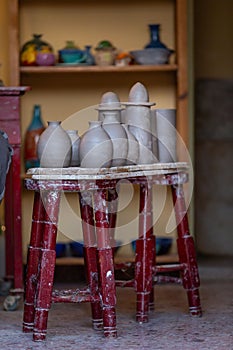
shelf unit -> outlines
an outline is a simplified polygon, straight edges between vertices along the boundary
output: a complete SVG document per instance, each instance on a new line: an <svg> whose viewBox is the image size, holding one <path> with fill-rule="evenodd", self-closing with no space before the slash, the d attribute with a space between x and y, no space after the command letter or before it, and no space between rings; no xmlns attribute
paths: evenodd
<svg viewBox="0 0 233 350"><path fill-rule="evenodd" d="M19 52L21 43L19 41L19 30L20 0L11 0L9 3L9 24L10 22L9 31L9 50L10 80L10 86L19 86L21 81L22 75L27 74L33 75L31 74L41 73L45 74L50 73L72 73L76 74L83 73L98 73L109 72L113 73L126 72L136 73L137 72L157 72L174 71L176 74L176 98L177 120L177 129L187 146L189 141L189 136L188 132L189 128L188 123L188 84L187 61L187 0L174 0L175 30L175 38L176 64L156 66L141 66L117 67L112 66L108 67L40 67L20 67L19 62ZM157 0L158 3L162 1Z"/></svg>
<svg viewBox="0 0 233 350"><path fill-rule="evenodd" d="M132 65L124 67L112 66L105 67L93 66L86 66L64 67L60 66L44 67L21 67L19 58L20 48L25 41L21 36L21 32L20 13L24 3L34 11L36 4L40 4L42 7L47 5L51 7L74 6L79 10L79 6L87 6L86 9L97 8L102 4L107 7L116 6L118 3L110 2L103 0L96 3L89 0L83 4L83 2L72 0L65 2L61 0L54 2L51 0L46 1L42 0L36 0L32 2L28 0L11 0L9 3L9 62L10 82L11 86L30 85L32 89L31 95L35 92L38 96L40 89L43 90L43 86L49 81L49 87L47 87L46 93L52 89L53 81L55 86L59 84L60 78L66 80L64 87L64 93L69 80L73 82L77 77L77 81L85 81L84 91L88 93L88 84L92 85L92 78L101 81L102 75L105 80L111 82L115 80L124 87L126 77L134 78L138 80L142 77L149 81L152 85L157 82L157 78L162 79L163 83L163 89L166 84L167 80L172 81L174 93L175 105L177 112L177 129L187 147L189 146L189 127L188 104L188 77L187 54L187 10L188 0L147 0L143 7L146 8L146 4L162 7L169 5L172 9L174 20L174 30L171 34L174 38L175 59L171 64L152 66ZM128 1L119 1L120 6L127 6L133 8L138 4L142 5L139 1L134 2ZM150 14L151 19L156 18L156 11ZM53 23L52 27L57 26L62 26L62 23ZM25 121L21 117L24 130L25 128ZM97 19L96 32L99 28ZM54 99L53 95L52 102L56 101L56 94ZM94 89L98 83L94 82ZM37 13L34 13L34 18L36 18ZM43 29L44 22L40 25ZM91 26L90 22L87 26ZM28 35L33 34L29 32Z"/></svg>

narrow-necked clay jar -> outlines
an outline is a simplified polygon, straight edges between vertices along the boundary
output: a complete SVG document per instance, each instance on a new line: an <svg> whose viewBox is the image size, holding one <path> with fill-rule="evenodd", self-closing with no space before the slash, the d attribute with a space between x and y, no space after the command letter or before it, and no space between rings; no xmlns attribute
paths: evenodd
<svg viewBox="0 0 233 350"><path fill-rule="evenodd" d="M117 113L115 115L116 117L118 122L121 122L121 112L123 108L122 108L118 95L115 93L110 91L105 93L102 96L101 101L98 107L98 120L103 121L104 119L104 114L106 111L110 111L113 110Z"/></svg>
<svg viewBox="0 0 233 350"><path fill-rule="evenodd" d="M89 121L89 129L81 136L79 149L80 163L81 167L89 168L93 168L110 167L112 162L113 151L113 147L112 142L109 136L106 132L102 127L102 121Z"/></svg>
<svg viewBox="0 0 233 350"><path fill-rule="evenodd" d="M118 120L118 118L117 111L112 110L112 111L109 110L104 113L103 128L107 133L112 141L113 147L112 165L113 167L125 165L127 157L128 149L128 142L127 135L124 129Z"/></svg>
<svg viewBox="0 0 233 350"><path fill-rule="evenodd" d="M127 154L126 165L135 165L138 163L139 153L139 144L137 140L134 135L130 132L127 124L122 124L123 129L124 128L127 135L128 141L128 150Z"/></svg>
<svg viewBox="0 0 233 350"><path fill-rule="evenodd" d="M49 121L48 126L45 130L40 136L38 143L38 147L37 149L38 155L40 162L40 167L52 168L67 167L70 165L71 155L71 141L69 137L61 125L61 121Z"/></svg>
<svg viewBox="0 0 233 350"><path fill-rule="evenodd" d="M79 152L80 138L78 134L78 130L66 130L66 132L70 138L72 146L72 148L70 166L74 167L78 167L80 165Z"/></svg>

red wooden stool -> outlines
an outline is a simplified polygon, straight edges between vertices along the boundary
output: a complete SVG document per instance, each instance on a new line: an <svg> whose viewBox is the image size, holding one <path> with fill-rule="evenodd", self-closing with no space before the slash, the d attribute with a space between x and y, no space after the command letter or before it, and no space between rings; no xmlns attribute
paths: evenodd
<svg viewBox="0 0 233 350"><path fill-rule="evenodd" d="M107 189L115 187L117 181L95 181L91 175L92 180L87 180L83 176L76 175L73 180L69 174L62 176L53 175L50 169L30 169L38 174L24 180L26 188L35 192L34 199L30 245L28 251L23 327L23 332L33 332L33 338L36 342L46 338L48 314L52 302L66 302L71 303L90 302L92 307L93 327L97 329L103 328L105 337L115 337L117 333L115 309L116 300L113 258L113 253L110 242L107 197ZM84 247L88 286L83 290L53 291L54 272L56 257L55 247L56 243L58 217L61 191L68 192L74 192L79 193L84 241ZM94 214L92 206L92 195L94 204ZM42 176L43 170L46 175Z"/></svg>
<svg viewBox="0 0 233 350"><path fill-rule="evenodd" d="M34 340L44 340L46 335L48 312L52 302L90 302L92 307L93 325L96 329L100 328L103 320L104 335L115 337L117 333L116 328L116 316L115 312L116 298L115 285L135 287L137 302L136 320L141 323L148 321L149 304L153 302L153 286L163 276L157 276L157 272L181 271L181 279L176 279L183 282L183 286L187 293L190 311L191 315L201 316L201 309L199 295L199 278L193 239L189 232L188 222L182 185L188 181L188 168L186 163L172 163L170 164L156 164L105 169L83 169L79 168L47 169L37 168L29 170L28 177L25 181L27 189L35 191L31 238L28 256L23 330L26 332L33 331ZM85 290L65 291L52 291L56 256L55 249L60 198L61 191L79 193L83 231L88 285ZM140 185L139 228L139 236L136 243L135 278L130 281L115 281L112 244L114 237L117 209L117 196L116 188L118 180L126 179L132 183ZM155 251L155 238L153 234L152 205L152 185L162 185L171 186L176 217L178 234L177 244L179 259L179 263L162 266L156 264ZM163 281L171 281L172 277L168 277Z"/></svg>

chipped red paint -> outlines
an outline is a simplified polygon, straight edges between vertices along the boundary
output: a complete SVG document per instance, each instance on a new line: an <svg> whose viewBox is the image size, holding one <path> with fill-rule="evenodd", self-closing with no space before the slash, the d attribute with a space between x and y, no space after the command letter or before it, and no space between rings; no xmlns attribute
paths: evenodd
<svg viewBox="0 0 233 350"><path fill-rule="evenodd" d="M41 256L41 251L43 239L43 227L45 212L43 203L40 196L39 192L35 192L34 206L33 210L32 223L31 233L30 244L28 248L27 269L26 277L25 296L24 312L23 327L23 332L32 332L34 325L34 318L35 310L34 303L36 292L37 283L38 277L38 269L39 263Z"/></svg>
<svg viewBox="0 0 233 350"><path fill-rule="evenodd" d="M9 138L9 142L13 148L14 153L6 181L5 200L5 219L6 233L5 237L6 263L6 279L12 280L14 289L23 292L23 273L22 250L22 239L21 216L21 181L20 176L21 172L20 165L20 152L21 144L20 121L20 97L31 88L27 87L0 87L0 129L6 132Z"/></svg>
<svg viewBox="0 0 233 350"><path fill-rule="evenodd" d="M96 231L99 268L100 280L100 284L102 300L103 317L104 335L107 337L117 337L116 322L116 310L115 312L116 302L115 277L114 275L113 252L111 245L109 231L108 200L107 202L108 194L108 190L95 190L94 193L94 211Z"/></svg>
<svg viewBox="0 0 233 350"><path fill-rule="evenodd" d="M190 314L194 316L201 316L202 312L200 302L199 293L199 289L200 283L197 263L194 242L193 238L190 234L189 230L188 219L184 196L183 189L182 185L171 185L174 206L177 225L177 232L178 234L177 245L179 260L183 267L181 271L182 273L183 286L187 293L189 305Z"/></svg>
<svg viewBox="0 0 233 350"><path fill-rule="evenodd" d="M90 301L91 303L93 328L97 330L103 328L103 319L101 302L99 296L99 282L98 271L97 250L97 246L95 232L94 216L92 202L92 196L90 192L85 191L83 192L79 192L80 211L81 213L83 234L84 240L84 255L86 271L87 280L92 298Z"/></svg>
<svg viewBox="0 0 233 350"><path fill-rule="evenodd" d="M116 220L118 191L116 187L119 179L114 179L114 174L108 175L101 180L59 179L55 180L26 178L25 182L26 188L35 191L31 241L28 253L28 263L24 317L24 332L34 325L33 335L34 340L42 340L46 337L48 313L52 302L90 302L92 307L93 325L95 329L103 328L105 337L117 337L116 320L116 285L123 287L132 287L136 289L137 303L136 318L138 322L147 322L150 305L153 301L153 286L157 283L182 283L187 293L191 315L201 316L201 309L199 295L199 279L193 239L189 232L187 216L182 185L188 179L186 171L162 175L158 174L147 176L124 176L132 183L140 185L139 225L139 233L136 245L135 268L135 277L129 281L115 281L112 243L114 239L114 232ZM84 239L84 252L88 286L83 290L56 291L52 292L55 263L55 249L60 196L62 191L74 192L79 194L80 209ZM178 237L177 242L179 259L179 263L167 265L156 265L155 248L155 237L153 233L152 184L171 185L177 224ZM181 271L181 278L159 275L170 271ZM115 268L125 268L132 267L131 263L117 264ZM45 208L45 216L43 220L43 203ZM37 250L41 251L39 256Z"/></svg>

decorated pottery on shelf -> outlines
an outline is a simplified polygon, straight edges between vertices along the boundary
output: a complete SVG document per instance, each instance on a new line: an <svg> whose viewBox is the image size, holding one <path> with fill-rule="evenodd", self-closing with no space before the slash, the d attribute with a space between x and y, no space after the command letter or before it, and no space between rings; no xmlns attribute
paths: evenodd
<svg viewBox="0 0 233 350"><path fill-rule="evenodd" d="M26 172L29 168L38 167L39 167L39 159L37 153L37 147L39 139L40 136L45 129L45 127L41 117L41 106L39 105L34 105L33 109L32 118L30 123L26 131L24 142L24 158L25 168Z"/></svg>
<svg viewBox="0 0 233 350"><path fill-rule="evenodd" d="M89 121L89 128L81 137L79 149L80 162L80 166L86 168L93 168L110 167L112 163L113 151L113 147L112 142L109 136L103 128L101 121Z"/></svg>
<svg viewBox="0 0 233 350"><path fill-rule="evenodd" d="M160 24L149 24L148 27L149 27L150 35L150 42L146 45L145 45L144 49L137 50L133 50L129 53L133 56L135 63L145 65L156 65L165 64L169 63L169 59L172 53L174 53L174 50L169 49L160 39Z"/></svg>
<svg viewBox="0 0 233 350"><path fill-rule="evenodd" d="M69 40L67 41L66 42L66 46L62 49L58 51L58 59L59 63L72 64L82 63L85 62L86 58L85 51L80 49L77 45L75 45L74 41L70 40Z"/></svg>
<svg viewBox="0 0 233 350"><path fill-rule="evenodd" d="M38 156L40 160L40 167L51 168L59 168L71 166L70 165L72 151L72 147L71 140L67 133L62 127L60 121L49 121L48 126L45 130L41 135L39 139L38 146L37 151L38 149Z"/></svg>
<svg viewBox="0 0 233 350"><path fill-rule="evenodd" d="M121 66L127 66L131 64L133 60L133 58L131 54L127 52L120 52L120 53L116 55L115 61L115 65L120 67Z"/></svg>
<svg viewBox="0 0 233 350"><path fill-rule="evenodd" d="M25 43L22 47L20 54L20 61L21 65L25 66L48 65L54 65L55 63L55 57L53 48L50 44L40 38L43 36L40 34L33 34L33 39Z"/></svg>
<svg viewBox="0 0 233 350"><path fill-rule="evenodd" d="M85 57L85 62L89 65L94 65L95 63L95 59L91 51L92 47L91 45L85 45L85 51L84 49Z"/></svg>
<svg viewBox="0 0 233 350"><path fill-rule="evenodd" d="M105 66L114 65L115 60L116 56L116 49L109 40L103 40L101 41L100 41L95 49L96 50L95 59L95 63L100 66Z"/></svg>

